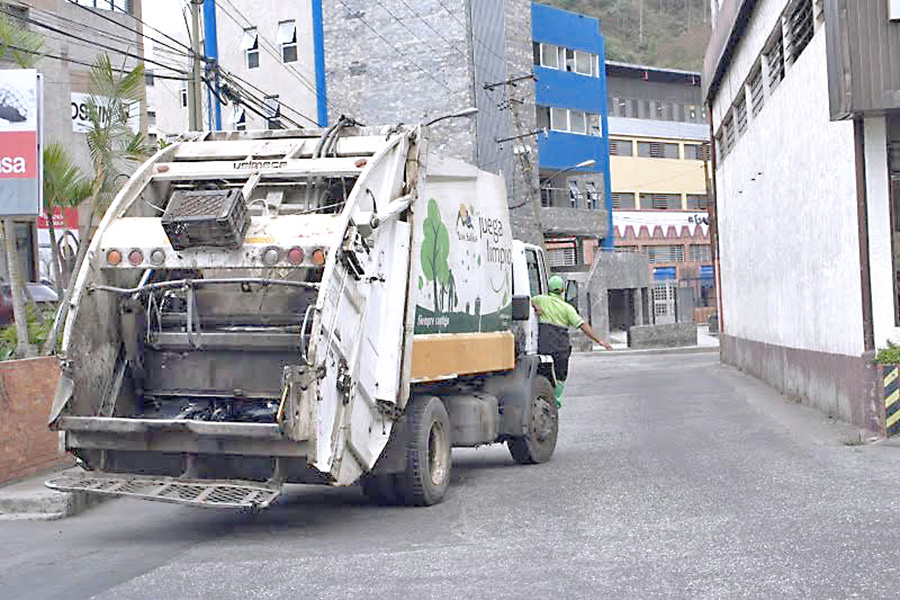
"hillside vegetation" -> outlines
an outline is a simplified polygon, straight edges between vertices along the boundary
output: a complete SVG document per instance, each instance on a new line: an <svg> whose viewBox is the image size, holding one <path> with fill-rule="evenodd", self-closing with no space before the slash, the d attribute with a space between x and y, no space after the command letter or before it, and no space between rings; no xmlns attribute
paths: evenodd
<svg viewBox="0 0 900 600"><path fill-rule="evenodd" d="M709 0L538 0L542 3L600 18L601 29L606 40L606 53L609 60L699 71L702 67L703 57L710 33Z"/></svg>

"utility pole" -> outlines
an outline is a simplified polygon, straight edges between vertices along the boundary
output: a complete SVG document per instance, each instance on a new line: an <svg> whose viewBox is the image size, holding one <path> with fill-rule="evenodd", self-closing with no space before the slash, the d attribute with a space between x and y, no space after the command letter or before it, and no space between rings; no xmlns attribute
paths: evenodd
<svg viewBox="0 0 900 600"><path fill-rule="evenodd" d="M204 0L190 0L192 26L191 37L191 45L194 56L192 62L192 78L188 89L189 93L189 130L194 131L202 131L202 94L201 55L199 26L200 20L200 6Z"/></svg>

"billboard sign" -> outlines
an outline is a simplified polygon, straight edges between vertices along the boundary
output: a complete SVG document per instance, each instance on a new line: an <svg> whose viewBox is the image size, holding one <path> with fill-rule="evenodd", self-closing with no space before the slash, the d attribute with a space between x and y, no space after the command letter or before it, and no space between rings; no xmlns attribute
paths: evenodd
<svg viewBox="0 0 900 600"><path fill-rule="evenodd" d="M42 100L40 75L33 69L18 69L14 70L0 70L0 216L39 216L42 212L42 162L40 153Z"/></svg>
<svg viewBox="0 0 900 600"><path fill-rule="evenodd" d="M89 117L88 106L88 100L91 94L71 92L71 108L72 128L73 132L80 133L86 133L91 130L93 126ZM133 102L128 107L128 124L131 130L135 133L140 132L140 102ZM105 97L98 100L98 109L100 114L100 118L105 124L107 121L107 110L105 105L104 107Z"/></svg>

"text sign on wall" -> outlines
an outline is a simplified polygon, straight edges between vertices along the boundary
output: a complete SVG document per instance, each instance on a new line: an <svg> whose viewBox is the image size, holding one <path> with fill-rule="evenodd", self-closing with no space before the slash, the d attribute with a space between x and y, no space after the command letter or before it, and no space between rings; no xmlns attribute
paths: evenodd
<svg viewBox="0 0 900 600"><path fill-rule="evenodd" d="M41 158L39 152L41 124L41 88L39 75L36 70L28 69L0 70L0 216L39 216L42 212Z"/></svg>
<svg viewBox="0 0 900 600"><path fill-rule="evenodd" d="M91 94L73 92L71 95L71 108L72 128L73 132L80 133L85 133L91 130L92 126L89 116L88 105L88 100ZM128 110L128 122L129 126L134 133L140 132L140 104L136 102L129 105ZM101 121L105 123L107 121L106 108L101 101L98 106Z"/></svg>

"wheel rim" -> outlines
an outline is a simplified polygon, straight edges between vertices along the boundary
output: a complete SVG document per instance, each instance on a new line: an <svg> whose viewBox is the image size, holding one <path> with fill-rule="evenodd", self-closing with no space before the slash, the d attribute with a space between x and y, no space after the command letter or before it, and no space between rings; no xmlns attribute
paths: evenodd
<svg viewBox="0 0 900 600"><path fill-rule="evenodd" d="M428 451L429 471L431 479L433 485L438 486L442 485L446 478L449 470L449 446L447 436L442 423L438 421L434 421L430 429L428 444Z"/></svg>
<svg viewBox="0 0 900 600"><path fill-rule="evenodd" d="M552 408L549 400L541 396L534 399L532 406L532 433L535 441L542 443L552 437L553 427L554 421Z"/></svg>

